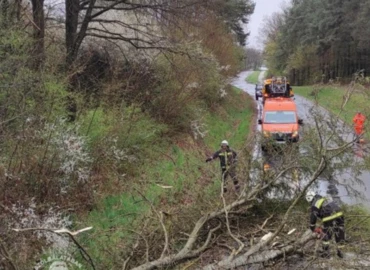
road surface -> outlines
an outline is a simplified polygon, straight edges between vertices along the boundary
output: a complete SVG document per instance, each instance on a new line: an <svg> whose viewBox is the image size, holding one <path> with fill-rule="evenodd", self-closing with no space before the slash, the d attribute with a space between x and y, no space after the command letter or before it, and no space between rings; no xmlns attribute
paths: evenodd
<svg viewBox="0 0 370 270"><path fill-rule="evenodd" d="M319 179L319 192L323 195L329 194L347 204L361 204L370 209L370 171L362 171L360 175L357 176L361 183L353 183L351 177L351 172L341 174L340 176L336 175L334 181L329 181L326 179ZM303 119L306 125L312 124L312 119L310 109L314 107L323 115L328 116L329 114L326 110L321 107L315 106L314 103L300 96L295 95L295 100L297 104L299 118ZM251 71L245 71L240 73L237 77L232 80L231 84L241 89L251 95L254 100L255 94L255 85L246 82L245 79ZM352 130L350 128L346 127L344 123L339 123L343 129L342 134L342 138L346 141L351 141L353 138ZM356 158L361 159L367 152L359 146L354 152L358 157ZM361 195L362 198L356 197L347 191L346 186L350 186ZM256 144L254 152L254 157L261 155L260 147ZM260 114L262 106L259 100L256 104Z"/></svg>

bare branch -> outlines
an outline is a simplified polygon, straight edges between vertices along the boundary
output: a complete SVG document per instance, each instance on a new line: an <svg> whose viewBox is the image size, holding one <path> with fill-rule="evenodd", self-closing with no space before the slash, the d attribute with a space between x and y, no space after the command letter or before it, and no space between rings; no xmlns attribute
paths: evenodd
<svg viewBox="0 0 370 270"><path fill-rule="evenodd" d="M266 241L262 241L257 244L253 246L245 253L240 257L243 259L236 258L231 261L228 259L217 262L219 263L209 265L204 268L205 270L218 269L231 269L229 268L245 265L245 262L248 261L249 257L254 254L260 251L264 247L266 246L278 235L285 225L288 219L290 213L309 187L318 177L326 167L326 162L325 157L321 157L321 161L316 170L312 176L309 182L300 194L296 198L292 204L289 207L284 216L284 217L279 226L276 230Z"/></svg>
<svg viewBox="0 0 370 270"><path fill-rule="evenodd" d="M37 231L46 231L54 233L59 235L65 233L69 236L80 252L83 258L91 265L92 269L96 269L95 268L93 261L91 257L87 252L78 242L74 237L76 235L82 232L92 229L92 227L86 227L86 228L73 232L70 231L64 228L62 229L54 229L40 228L36 228L12 229L13 230L17 232Z"/></svg>
<svg viewBox="0 0 370 270"><path fill-rule="evenodd" d="M4 242L0 237L0 252L2 256L6 259L14 270L18 270L19 269L17 265L14 263L9 254L9 253L6 248L4 244Z"/></svg>

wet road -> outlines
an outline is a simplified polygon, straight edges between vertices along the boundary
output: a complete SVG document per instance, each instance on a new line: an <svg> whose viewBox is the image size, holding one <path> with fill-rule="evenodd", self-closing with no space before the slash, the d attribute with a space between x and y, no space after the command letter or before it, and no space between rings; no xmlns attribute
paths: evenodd
<svg viewBox="0 0 370 270"><path fill-rule="evenodd" d="M351 172L336 175L334 181L328 181L325 179L320 179L318 188L321 194L324 195L329 194L345 203L353 205L354 204L361 204L370 209L370 171L362 171L356 178L360 180L357 184L352 181L353 177ZM295 100L297 105L299 118L302 118L305 123L305 126L314 123L310 111L313 107L321 114L325 116L329 116L329 113L324 109L314 105L314 103L302 97L296 95ZM240 73L237 77L232 80L231 84L243 90L252 96L254 100L255 94L255 85L247 83L245 79L251 71L245 71ZM340 126L342 139L348 142L353 140L353 135L352 130L339 121L336 123ZM365 146L356 146L353 152L356 160L362 160L362 157L367 154L367 149L364 149ZM256 158L260 158L262 154L259 146L257 142L253 155ZM348 192L346 187L349 186L359 193L362 199L357 196L355 197L352 192ZM255 101L260 115L262 106L261 101ZM259 130L261 126L257 125ZM325 117L326 119L330 117Z"/></svg>

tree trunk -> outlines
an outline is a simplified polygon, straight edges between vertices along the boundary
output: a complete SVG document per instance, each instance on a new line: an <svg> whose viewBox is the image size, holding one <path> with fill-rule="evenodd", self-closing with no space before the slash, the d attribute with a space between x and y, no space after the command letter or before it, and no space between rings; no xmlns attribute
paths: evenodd
<svg viewBox="0 0 370 270"><path fill-rule="evenodd" d="M1 23L4 28L6 28L8 24L8 19L9 5L9 1L7 0L1 0Z"/></svg>
<svg viewBox="0 0 370 270"><path fill-rule="evenodd" d="M67 68L72 64L75 59L76 55L75 43L77 35L78 23L78 17L80 9L79 4L79 0L67 0L65 1L66 13L65 31L66 49L66 62Z"/></svg>
<svg viewBox="0 0 370 270"><path fill-rule="evenodd" d="M259 252L255 252L255 253L249 256L249 251L242 255L230 261L227 259L214 264L211 264L204 267L203 270L228 269L234 269L234 268L251 264L266 262L273 259L289 255L300 249L304 244L311 240L315 239L317 236L308 229L297 241L280 249L271 249Z"/></svg>
<svg viewBox="0 0 370 270"><path fill-rule="evenodd" d="M22 1L23 0L15 0L15 16L18 22L19 20L20 22L21 17Z"/></svg>
<svg viewBox="0 0 370 270"><path fill-rule="evenodd" d="M37 69L41 67L43 63L44 59L44 45L45 27L44 10L43 8L44 0L31 0L32 4L33 18L33 29L34 27L33 34L34 43L33 54L34 54L33 67Z"/></svg>

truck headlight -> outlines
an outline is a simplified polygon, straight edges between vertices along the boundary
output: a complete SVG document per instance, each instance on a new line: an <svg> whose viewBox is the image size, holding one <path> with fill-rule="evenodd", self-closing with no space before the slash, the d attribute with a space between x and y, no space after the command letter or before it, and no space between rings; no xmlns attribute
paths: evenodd
<svg viewBox="0 0 370 270"><path fill-rule="evenodd" d="M294 131L292 134L293 139L294 138L298 136L298 131Z"/></svg>

